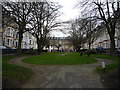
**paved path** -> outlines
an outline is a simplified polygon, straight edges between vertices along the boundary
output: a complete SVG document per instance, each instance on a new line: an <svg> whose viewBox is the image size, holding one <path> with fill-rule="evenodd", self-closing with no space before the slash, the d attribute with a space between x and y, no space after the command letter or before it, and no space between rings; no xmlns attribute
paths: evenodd
<svg viewBox="0 0 120 90"><path fill-rule="evenodd" d="M27 57L20 57L22 58L11 59L9 63L15 64L26 67L32 69L34 73L33 75L25 85L23 85L23 88L104 88L102 84L99 79L100 79L100 77L94 70L96 67L97 66L101 65L101 62L104 61L108 64L113 63L113 61L109 60L102 59L96 58L98 61L97 63L81 65L41 65L27 64L20 61L21 60Z"/></svg>

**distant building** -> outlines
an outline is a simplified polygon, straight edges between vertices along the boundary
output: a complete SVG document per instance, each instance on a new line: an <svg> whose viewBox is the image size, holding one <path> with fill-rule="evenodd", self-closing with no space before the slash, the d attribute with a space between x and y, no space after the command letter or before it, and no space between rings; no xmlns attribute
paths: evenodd
<svg viewBox="0 0 120 90"><path fill-rule="evenodd" d="M73 51L73 46L67 37L49 37L49 47L43 49L48 49L49 52L61 51L62 53L62 51L67 52Z"/></svg>

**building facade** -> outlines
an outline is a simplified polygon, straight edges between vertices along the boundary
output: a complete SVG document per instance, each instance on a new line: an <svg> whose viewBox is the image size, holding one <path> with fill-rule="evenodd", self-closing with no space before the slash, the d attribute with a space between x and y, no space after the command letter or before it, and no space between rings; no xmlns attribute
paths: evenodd
<svg viewBox="0 0 120 90"><path fill-rule="evenodd" d="M95 40L91 46L91 48L104 47L102 48L109 49L110 47L110 39L109 35L107 31L107 29L103 29L103 27L101 31L99 34L100 34L98 38ZM118 25L115 30L115 38L114 36L115 42L115 48L120 48L120 25ZM86 49L88 49L88 46L85 42L84 47Z"/></svg>
<svg viewBox="0 0 120 90"><path fill-rule="evenodd" d="M64 51L62 52L68 52L73 51L73 46L71 42L70 42L68 37L49 37L49 41L50 43L48 48L47 48L49 52L62 51L60 52ZM45 48L44 47L44 49L45 49Z"/></svg>
<svg viewBox="0 0 120 90"><path fill-rule="evenodd" d="M59 51L57 50L61 51L68 52L73 50L73 47L71 43L67 37L48 37L49 41L49 47L46 46L42 49L47 50L50 52ZM11 27L7 27L3 29L5 30L1 33L3 33L2 37L3 36L2 38L3 42L3 46L5 46L9 48L16 49L18 46L19 34L18 30ZM21 48L24 49L31 49L29 48L37 49L37 41L35 37L28 32L25 32L23 35L22 43L21 44Z"/></svg>
<svg viewBox="0 0 120 90"><path fill-rule="evenodd" d="M11 27L7 27L4 29L3 36L3 45L10 48L16 49L18 46L19 35L18 30ZM37 39L28 32L25 32L23 35L22 43L21 44L21 48L24 49L28 49L32 48L36 49L37 47L36 40Z"/></svg>

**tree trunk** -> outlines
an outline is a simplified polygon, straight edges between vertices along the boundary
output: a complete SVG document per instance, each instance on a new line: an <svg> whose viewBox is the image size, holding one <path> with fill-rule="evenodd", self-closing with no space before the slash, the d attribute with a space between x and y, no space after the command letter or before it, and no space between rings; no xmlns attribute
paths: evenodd
<svg viewBox="0 0 120 90"><path fill-rule="evenodd" d="M91 43L89 43L89 51L91 48Z"/></svg>
<svg viewBox="0 0 120 90"><path fill-rule="evenodd" d="M40 47L39 38L37 38L37 51L39 55Z"/></svg>
<svg viewBox="0 0 120 90"><path fill-rule="evenodd" d="M42 53L42 49L41 42L39 38L37 38L37 45L38 49L37 50L38 54Z"/></svg>
<svg viewBox="0 0 120 90"><path fill-rule="evenodd" d="M19 36L18 45L18 53L21 54L22 52L21 45L23 37L23 33L21 32L19 32Z"/></svg>
<svg viewBox="0 0 120 90"><path fill-rule="evenodd" d="M115 32L115 26L108 27L110 26L106 25L110 39L110 55L113 56L115 55L115 38L114 40Z"/></svg>
<svg viewBox="0 0 120 90"><path fill-rule="evenodd" d="M110 55L113 55L111 56L115 55L115 43L114 34L111 33L109 36L110 36Z"/></svg>

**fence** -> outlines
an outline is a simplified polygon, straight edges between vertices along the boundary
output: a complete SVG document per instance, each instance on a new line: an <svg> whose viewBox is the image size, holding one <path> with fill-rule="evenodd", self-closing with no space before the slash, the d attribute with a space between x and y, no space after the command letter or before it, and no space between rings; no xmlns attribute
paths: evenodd
<svg viewBox="0 0 120 90"><path fill-rule="evenodd" d="M8 49L0 49L1 50L2 50L2 55L11 54L17 54L17 49L13 49L7 48ZM30 53L31 50L29 49L22 49L22 53ZM49 52L46 50L42 50L42 52ZM33 52L37 52L36 48L35 50L34 48Z"/></svg>
<svg viewBox="0 0 120 90"><path fill-rule="evenodd" d="M10 49L6 48L8 49L1 49L2 51L2 55L11 54L16 54L17 53L17 49ZM29 49L22 49L22 53L27 53Z"/></svg>

